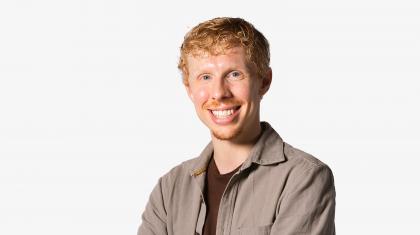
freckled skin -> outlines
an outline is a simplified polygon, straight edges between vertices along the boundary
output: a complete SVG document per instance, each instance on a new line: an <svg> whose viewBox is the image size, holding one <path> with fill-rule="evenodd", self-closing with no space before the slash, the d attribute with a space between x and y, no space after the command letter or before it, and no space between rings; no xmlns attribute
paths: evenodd
<svg viewBox="0 0 420 235"><path fill-rule="evenodd" d="M187 56L187 68L189 73L188 82L186 89L195 107L196 112L201 121L209 128L213 136L222 140L229 140L235 142L245 142L259 133L260 129L259 123L260 121L259 113L261 97L268 89L269 84L264 84L261 79L257 78L254 71L250 71L243 48L239 47L235 47L226 51L226 54L216 55L201 54L198 56ZM241 106L232 120L222 125L215 122L215 116L208 110L221 109L228 109ZM271 82L271 70L269 79Z"/></svg>

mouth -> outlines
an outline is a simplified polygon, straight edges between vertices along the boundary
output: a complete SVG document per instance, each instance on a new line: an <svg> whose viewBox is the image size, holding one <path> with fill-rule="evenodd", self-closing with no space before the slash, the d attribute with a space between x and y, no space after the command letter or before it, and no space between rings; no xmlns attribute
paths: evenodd
<svg viewBox="0 0 420 235"><path fill-rule="evenodd" d="M233 121L235 117L239 114L239 108L240 110L241 106L234 106L232 107L228 107L212 109L208 109L214 122L218 124L228 124Z"/></svg>

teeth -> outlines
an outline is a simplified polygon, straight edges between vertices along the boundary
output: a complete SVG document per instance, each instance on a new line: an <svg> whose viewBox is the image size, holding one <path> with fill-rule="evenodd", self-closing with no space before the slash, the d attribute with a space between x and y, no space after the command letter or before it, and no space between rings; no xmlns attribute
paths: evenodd
<svg viewBox="0 0 420 235"><path fill-rule="evenodd" d="M233 114L234 110L235 109L229 109L227 110L212 110L213 115L214 115L218 118L225 118Z"/></svg>

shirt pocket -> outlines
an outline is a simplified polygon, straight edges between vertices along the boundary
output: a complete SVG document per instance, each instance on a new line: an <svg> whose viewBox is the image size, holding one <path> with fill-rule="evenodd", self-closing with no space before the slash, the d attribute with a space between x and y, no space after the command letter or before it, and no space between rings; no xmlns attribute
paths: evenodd
<svg viewBox="0 0 420 235"><path fill-rule="evenodd" d="M253 227L243 227L238 229L238 234L241 235L269 235L272 227L272 224L269 225Z"/></svg>

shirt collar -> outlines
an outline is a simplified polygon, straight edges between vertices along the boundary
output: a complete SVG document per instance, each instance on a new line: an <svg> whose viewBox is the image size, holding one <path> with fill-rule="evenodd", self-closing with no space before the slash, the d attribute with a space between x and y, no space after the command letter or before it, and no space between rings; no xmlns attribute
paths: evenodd
<svg viewBox="0 0 420 235"><path fill-rule="evenodd" d="M261 122L262 133L256 143L251 150L249 157L245 161L242 165L239 171L242 171L251 166L252 162L259 165L269 165L278 163L282 162L286 160L283 149L284 147L284 143L282 139L277 132L273 129L269 123L265 122ZM211 141L201 153L199 157L194 161L193 166L190 172L192 176L198 176L205 172L213 153L213 146Z"/></svg>

